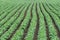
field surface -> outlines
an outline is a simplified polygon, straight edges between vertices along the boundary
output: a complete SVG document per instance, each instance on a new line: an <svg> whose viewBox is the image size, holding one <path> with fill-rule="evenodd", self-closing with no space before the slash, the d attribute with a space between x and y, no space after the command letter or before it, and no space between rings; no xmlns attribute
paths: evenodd
<svg viewBox="0 0 60 40"><path fill-rule="evenodd" d="M60 40L60 0L0 0L0 40Z"/></svg>

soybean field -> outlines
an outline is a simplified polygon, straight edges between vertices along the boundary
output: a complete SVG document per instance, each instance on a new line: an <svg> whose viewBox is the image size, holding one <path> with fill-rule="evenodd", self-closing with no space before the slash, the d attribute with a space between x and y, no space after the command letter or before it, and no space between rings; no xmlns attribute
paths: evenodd
<svg viewBox="0 0 60 40"><path fill-rule="evenodd" d="M60 40L60 0L0 0L0 40Z"/></svg>

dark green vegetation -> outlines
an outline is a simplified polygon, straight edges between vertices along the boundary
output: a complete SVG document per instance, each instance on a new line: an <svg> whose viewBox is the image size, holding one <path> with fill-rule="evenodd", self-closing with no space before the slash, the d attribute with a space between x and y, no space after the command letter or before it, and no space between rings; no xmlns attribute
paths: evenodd
<svg viewBox="0 0 60 40"><path fill-rule="evenodd" d="M19 0L21 1L17 0L0 0L0 40L60 40L60 6L59 2L60 2L59 0L42 0L44 1L40 0Z"/></svg>

